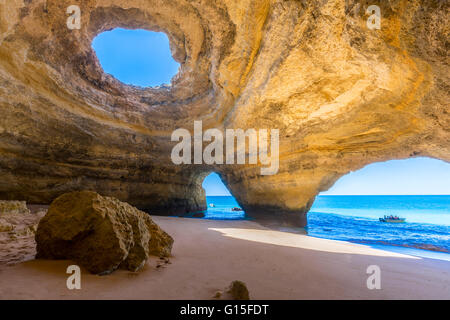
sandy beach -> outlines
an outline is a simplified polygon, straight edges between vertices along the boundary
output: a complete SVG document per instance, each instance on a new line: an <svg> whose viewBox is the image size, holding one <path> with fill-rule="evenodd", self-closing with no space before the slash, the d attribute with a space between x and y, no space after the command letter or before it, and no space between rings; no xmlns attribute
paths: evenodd
<svg viewBox="0 0 450 320"><path fill-rule="evenodd" d="M81 290L68 290L66 286L66 268L74 263L70 261L54 261L32 260L12 265L0 265L0 299L212 299L217 291L223 291L233 280L240 280L246 283L252 299L450 299L450 262L421 258L380 250L357 244L309 237L301 234L272 230L252 221L222 221L164 217L153 216L154 221L174 237L175 241L170 262L165 263L157 258L149 260L143 270L137 273L120 270L106 276L93 275L82 269ZM366 283L368 276L365 271L369 265L378 265L381 270L381 290L368 290Z"/></svg>

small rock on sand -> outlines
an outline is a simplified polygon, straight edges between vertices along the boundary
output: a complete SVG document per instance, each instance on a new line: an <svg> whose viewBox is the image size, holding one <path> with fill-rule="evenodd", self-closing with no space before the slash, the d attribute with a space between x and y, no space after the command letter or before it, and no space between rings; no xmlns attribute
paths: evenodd
<svg viewBox="0 0 450 320"><path fill-rule="evenodd" d="M229 293L234 300L250 300L249 296L249 292L244 282L236 280L232 282L227 292L228 293Z"/></svg>

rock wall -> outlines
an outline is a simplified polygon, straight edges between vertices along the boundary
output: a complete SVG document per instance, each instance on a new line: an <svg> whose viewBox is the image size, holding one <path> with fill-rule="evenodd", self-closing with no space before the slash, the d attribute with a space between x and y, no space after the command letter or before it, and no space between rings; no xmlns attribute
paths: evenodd
<svg viewBox="0 0 450 320"><path fill-rule="evenodd" d="M428 156L450 161L449 74L449 5L447 1L415 0L327 0L176 0L85 0L77 2L81 10L81 30L68 30L66 8L75 3L70 0L0 0L0 198L8 200L25 200L31 203L48 203L63 193L75 190L94 190L106 196L113 196L147 211L164 214L172 214L206 209L201 182L208 172L217 171L248 215L302 225L306 223L305 215L319 192L328 189L339 177L373 162L419 156ZM171 134L177 128L192 129L194 120L203 120L203 128L280 129L280 167L277 175L260 176L260 165L173 165L169 157L172 149ZM174 58L182 65L180 71L169 86L145 89L125 85L103 72L90 44L97 34L116 27L139 28L165 32L169 37ZM371 3L381 7L381 30L368 30L366 9Z"/></svg>
<svg viewBox="0 0 450 320"><path fill-rule="evenodd" d="M26 203L25 201L6 201L0 200L0 215L5 214L29 214L30 210L27 208Z"/></svg>

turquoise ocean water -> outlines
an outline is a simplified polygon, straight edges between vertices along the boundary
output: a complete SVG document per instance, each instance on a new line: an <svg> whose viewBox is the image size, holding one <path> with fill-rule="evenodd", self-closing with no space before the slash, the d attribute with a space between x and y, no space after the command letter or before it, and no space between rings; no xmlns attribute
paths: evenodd
<svg viewBox="0 0 450 320"><path fill-rule="evenodd" d="M387 249L397 251L401 249L407 253L415 253L411 250L421 249L421 251L444 253L444 257L450 258L450 195L443 196L318 196L308 215L308 225L306 229L309 236L329 239L349 241ZM233 212L230 208L239 206L233 197L211 197L207 197L208 209L205 213L204 219L246 219L244 212ZM391 214L406 218L406 223L400 224L381 223L377 218ZM208 207L212 202L216 206L213 208Z"/></svg>

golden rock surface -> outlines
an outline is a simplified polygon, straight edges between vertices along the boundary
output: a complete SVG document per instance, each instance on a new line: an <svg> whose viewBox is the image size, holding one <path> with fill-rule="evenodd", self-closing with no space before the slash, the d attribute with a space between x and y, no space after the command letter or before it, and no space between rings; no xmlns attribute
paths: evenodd
<svg viewBox="0 0 450 320"><path fill-rule="evenodd" d="M76 1L81 9L81 30L68 30L66 8L74 4L72 0L0 0L0 198L47 204L67 191L90 189L154 213L177 214L206 208L202 180L209 172L217 172L249 216L274 219L300 225L306 224L305 215L319 192L326 190L343 175L374 162L418 156L427 156L450 161L449 74L449 3L445 1L413 0L366 1L354 0L175 0L92 0ZM260 176L260 165L173 165L170 158L172 146L171 133L178 128L192 129L195 120L203 120L203 128L280 129L280 167L277 175ZM166 32L170 39L173 56L182 66L170 86L144 89L125 85L103 72L90 43L97 34L116 27L137 28ZM379 5L381 10L381 30L367 28L367 4Z"/></svg>

